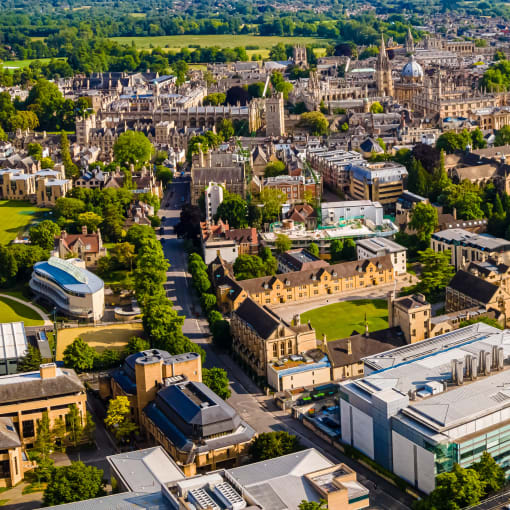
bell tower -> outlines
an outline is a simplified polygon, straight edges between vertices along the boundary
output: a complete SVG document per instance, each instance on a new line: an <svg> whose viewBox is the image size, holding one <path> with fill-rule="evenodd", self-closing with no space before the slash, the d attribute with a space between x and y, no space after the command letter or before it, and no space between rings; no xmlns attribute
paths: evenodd
<svg viewBox="0 0 510 510"><path fill-rule="evenodd" d="M393 96L393 82L390 62L386 50L384 35L381 34L381 43L376 65L376 83L378 96Z"/></svg>

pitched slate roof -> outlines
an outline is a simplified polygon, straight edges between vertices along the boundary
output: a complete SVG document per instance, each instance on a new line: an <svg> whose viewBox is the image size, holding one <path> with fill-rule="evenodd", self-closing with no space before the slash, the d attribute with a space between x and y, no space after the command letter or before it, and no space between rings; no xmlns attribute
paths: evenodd
<svg viewBox="0 0 510 510"><path fill-rule="evenodd" d="M498 291L499 287L468 272L460 269L454 276L450 282L448 287L456 291L482 303L489 303Z"/></svg>
<svg viewBox="0 0 510 510"><path fill-rule="evenodd" d="M5 417L0 417L0 449L5 450L21 446L21 442L18 434L15 429L11 418Z"/></svg>
<svg viewBox="0 0 510 510"><path fill-rule="evenodd" d="M344 339L329 341L327 345L330 362L333 367L340 367L360 362L362 358L373 355L405 345L406 341L401 331L400 327L393 327L369 333L367 337L365 334L356 334ZM348 354L348 341L351 341L351 354Z"/></svg>
<svg viewBox="0 0 510 510"><path fill-rule="evenodd" d="M76 393L85 391L84 386L76 374L73 369L57 369L57 377L41 379L39 372L31 372L0 377L0 402L4 403L13 402L19 402L30 399L54 397L62 395Z"/></svg>
<svg viewBox="0 0 510 510"><path fill-rule="evenodd" d="M264 308L260 306L250 298L246 298L237 309L235 312L240 318L252 326L256 332L261 338L265 339L269 338L274 331L279 326L280 322L276 317Z"/></svg>
<svg viewBox="0 0 510 510"><path fill-rule="evenodd" d="M313 280L314 276L318 281L324 273L328 274L332 281L338 280L364 273L369 263L380 266L380 270L392 270L391 255L386 255L359 261L354 261L341 263L317 269L291 272L272 276L268 276L246 280L237 283L250 294L264 291L266 283L268 288L272 288L275 283L279 282L285 287L291 287L308 284Z"/></svg>

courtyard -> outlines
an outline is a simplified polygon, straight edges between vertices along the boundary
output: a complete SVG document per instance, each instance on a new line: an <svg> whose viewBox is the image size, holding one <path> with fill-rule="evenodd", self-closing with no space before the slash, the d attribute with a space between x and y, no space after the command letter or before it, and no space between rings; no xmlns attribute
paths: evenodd
<svg viewBox="0 0 510 510"><path fill-rule="evenodd" d="M344 301L331 304L314 309L301 314L301 324L309 321L316 331L316 335L318 339L322 338L322 334L326 334L327 340L334 340L348 337L355 331L362 334L365 330L365 316L368 323L369 331L376 331L388 327L388 318L387 301L382 299L357 299L359 300Z"/></svg>

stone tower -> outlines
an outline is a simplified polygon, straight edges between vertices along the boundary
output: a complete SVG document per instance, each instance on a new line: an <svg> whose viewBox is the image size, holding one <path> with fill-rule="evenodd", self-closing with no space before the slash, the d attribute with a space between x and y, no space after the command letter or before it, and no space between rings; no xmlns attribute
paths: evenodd
<svg viewBox="0 0 510 510"><path fill-rule="evenodd" d="M265 109L266 131L266 136L281 136L285 133L284 104L283 95L281 92L265 99Z"/></svg>
<svg viewBox="0 0 510 510"><path fill-rule="evenodd" d="M393 96L393 82L390 62L387 53L383 34L381 37L380 51L377 59L376 68L376 83L378 96Z"/></svg>
<svg viewBox="0 0 510 510"><path fill-rule="evenodd" d="M404 46L406 53L414 53L415 49L414 41L410 28L408 28L408 32L405 40L405 44Z"/></svg>
<svg viewBox="0 0 510 510"><path fill-rule="evenodd" d="M79 145L83 147L88 147L90 142L90 133L92 129L96 127L96 118L95 114L91 114L90 116L86 117L81 117L76 119L76 140Z"/></svg>
<svg viewBox="0 0 510 510"><path fill-rule="evenodd" d="M295 65L306 68L308 66L307 62L307 58L306 47L302 45L295 45L293 48L293 61Z"/></svg>

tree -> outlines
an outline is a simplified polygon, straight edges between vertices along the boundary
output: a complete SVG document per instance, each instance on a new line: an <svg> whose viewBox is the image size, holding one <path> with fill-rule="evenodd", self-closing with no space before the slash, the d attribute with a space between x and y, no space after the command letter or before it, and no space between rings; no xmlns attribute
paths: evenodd
<svg viewBox="0 0 510 510"><path fill-rule="evenodd" d="M463 468L457 464L454 464L453 471L439 474L436 479L436 488L425 498L415 503L414 510L458 510L478 503L483 494L483 487L477 472L473 469L467 469Z"/></svg>
<svg viewBox="0 0 510 510"><path fill-rule="evenodd" d="M275 275L278 267L278 262L276 258L272 254L272 250L268 247L263 247L260 253L260 256L265 266L265 275Z"/></svg>
<svg viewBox="0 0 510 510"><path fill-rule="evenodd" d="M419 202L412 212L411 220L409 224L409 228L416 230L418 239L423 242L429 242L432 235L438 225L438 218L437 209L430 204L423 202Z"/></svg>
<svg viewBox="0 0 510 510"><path fill-rule="evenodd" d="M291 249L292 243L288 236L284 234L277 234L275 242L275 247L278 253L283 253Z"/></svg>
<svg viewBox="0 0 510 510"><path fill-rule="evenodd" d="M131 418L129 399L124 396L119 396L114 399L110 400L106 417L104 421L106 426L114 435L117 441L127 442L138 429L137 425Z"/></svg>
<svg viewBox="0 0 510 510"><path fill-rule="evenodd" d="M234 272L236 279L240 281L242 280L255 278L265 276L266 274L266 267L263 261L259 256L255 255L244 254L238 256L233 265Z"/></svg>
<svg viewBox="0 0 510 510"><path fill-rule="evenodd" d="M374 114L384 113L384 109L383 107L380 103L379 101L374 101L370 106L370 112Z"/></svg>
<svg viewBox="0 0 510 510"><path fill-rule="evenodd" d="M46 250L50 250L54 248L55 237L60 236L60 229L57 224L50 220L44 220L29 230L29 236L31 243L41 247Z"/></svg>
<svg viewBox="0 0 510 510"><path fill-rule="evenodd" d="M470 134L471 138L471 144L473 149L479 149L484 148L487 146L487 142L484 137L483 132L479 129L481 128L477 128L473 130L472 130Z"/></svg>
<svg viewBox="0 0 510 510"><path fill-rule="evenodd" d="M277 220L279 218L282 206L287 200L287 194L279 189L266 187L260 192L259 200L264 206L262 210L263 218L264 222L269 222Z"/></svg>
<svg viewBox="0 0 510 510"><path fill-rule="evenodd" d="M18 362L17 371L20 372L25 372L38 371L40 366L42 363L42 358L40 352L38 348L28 344L28 350L26 355Z"/></svg>
<svg viewBox="0 0 510 510"><path fill-rule="evenodd" d="M481 316L477 316L470 319L461 321L458 326L460 328L466 327L466 326L479 323L484 323L496 328L503 330L504 328L496 319L488 317Z"/></svg>
<svg viewBox="0 0 510 510"><path fill-rule="evenodd" d="M223 119L218 123L217 130L218 134L223 138L223 140L227 141L234 136L234 128L231 120L229 119Z"/></svg>
<svg viewBox="0 0 510 510"><path fill-rule="evenodd" d="M348 261L355 260L356 258L356 245L353 239L346 239L343 244L342 255L342 259Z"/></svg>
<svg viewBox="0 0 510 510"><path fill-rule="evenodd" d="M83 426L81 416L76 404L71 404L69 407L69 411L66 415L66 428L68 432L68 436L70 441L72 445L76 447L82 436Z"/></svg>
<svg viewBox="0 0 510 510"><path fill-rule="evenodd" d="M438 139L435 147L439 150L443 150L447 153L452 153L456 151L462 151L466 150L467 146L472 144L471 136L468 130L464 129L461 133L456 133L453 131L448 131L442 134Z"/></svg>
<svg viewBox="0 0 510 510"><path fill-rule="evenodd" d="M457 185L450 183L443 191L438 200L440 203L456 209L459 218L470 220L473 219L479 219L483 217L482 204L483 199L480 188L476 184L472 183L468 180L464 180L463 182Z"/></svg>
<svg viewBox="0 0 510 510"><path fill-rule="evenodd" d="M501 146L510 144L510 125L506 125L496 132L496 133L494 145L497 146Z"/></svg>
<svg viewBox="0 0 510 510"><path fill-rule="evenodd" d="M65 348L63 356L65 365L78 371L79 372L90 370L93 368L95 359L97 355L96 351L85 342L81 337L77 337L72 343Z"/></svg>
<svg viewBox="0 0 510 510"><path fill-rule="evenodd" d="M505 471L494 459L488 451L484 451L479 461L474 463L471 467L473 469L477 472L483 488L483 497L500 490L505 485L506 479Z"/></svg>
<svg viewBox="0 0 510 510"><path fill-rule="evenodd" d="M249 84L247 89L249 94L253 98L261 98L265 87L265 83L263 82L254 82L256 83Z"/></svg>
<svg viewBox="0 0 510 510"><path fill-rule="evenodd" d="M229 380L226 371L221 368L216 367L208 369L206 368L202 369L202 381L223 400L227 400L231 395L231 391L229 385Z"/></svg>
<svg viewBox="0 0 510 510"><path fill-rule="evenodd" d="M53 442L51 433L50 428L50 424L49 415L46 409L42 414L42 419L37 421L36 438L34 444L34 448L37 452L41 459L47 459L53 448Z"/></svg>
<svg viewBox="0 0 510 510"><path fill-rule="evenodd" d="M87 412L86 417L86 422L82 432L82 439L88 441L89 443L93 442L96 428L96 425L94 421L90 412Z"/></svg>
<svg viewBox="0 0 510 510"><path fill-rule="evenodd" d="M298 509L299 510L327 510L327 501L326 501L322 499L318 502L312 502L304 500L299 504Z"/></svg>
<svg viewBox="0 0 510 510"><path fill-rule="evenodd" d="M418 252L420 264L422 265L421 280L416 286L416 290L423 293L429 300L433 300L442 294L445 288L453 277L455 270L450 264L451 258L451 253L449 250L441 252L436 252L429 248Z"/></svg>
<svg viewBox="0 0 510 510"><path fill-rule="evenodd" d="M39 161L42 159L42 155L43 149L42 145L38 143L29 143L27 147L28 153L28 155Z"/></svg>
<svg viewBox="0 0 510 510"><path fill-rule="evenodd" d="M72 160L70 152L70 147L68 138L66 133L62 130L60 138L61 154L62 164L64 165L66 177L70 178L74 178L79 176L79 170Z"/></svg>
<svg viewBox="0 0 510 510"><path fill-rule="evenodd" d="M318 136L327 135L329 128L329 124L326 118L323 113L315 111L312 112L308 112L301 114L298 126L302 127L309 131L311 135Z"/></svg>
<svg viewBox="0 0 510 510"><path fill-rule="evenodd" d="M61 129L60 124L64 99L56 84L50 82L44 79L39 79L35 85L31 89L25 103L26 108L37 115L41 128L49 130Z"/></svg>
<svg viewBox="0 0 510 510"><path fill-rule="evenodd" d="M99 225L103 222L103 218L97 214L90 211L78 214L77 222L79 226L86 226L89 233L97 232Z"/></svg>
<svg viewBox="0 0 510 510"><path fill-rule="evenodd" d="M412 192L421 196L426 196L430 187L429 182L430 178L428 173L424 168L421 162L413 157L410 164L408 174L408 189Z"/></svg>
<svg viewBox="0 0 510 510"><path fill-rule="evenodd" d="M254 462L266 460L295 452L301 450L302 448L298 438L296 436L284 431L274 431L272 432L259 434L250 447L250 453Z"/></svg>
<svg viewBox="0 0 510 510"><path fill-rule="evenodd" d="M62 217L70 219L73 218L77 218L79 214L85 211L86 205L84 201L76 198L66 197L58 198L55 204L54 211L57 217Z"/></svg>
<svg viewBox="0 0 510 510"><path fill-rule="evenodd" d="M228 223L231 229L243 228L248 226L247 217L247 205L245 200L241 196L227 192L217 210L215 217L214 217L216 221L221 220Z"/></svg>
<svg viewBox="0 0 510 510"><path fill-rule="evenodd" d="M250 95L247 90L240 86L234 86L227 90L226 95L225 103L228 105L236 106L238 103L244 106L250 101Z"/></svg>
<svg viewBox="0 0 510 510"><path fill-rule="evenodd" d="M18 265L16 260L10 247L0 245L0 285L4 285L6 283L17 274L18 270Z"/></svg>
<svg viewBox="0 0 510 510"><path fill-rule="evenodd" d="M136 169L140 167L151 159L153 148L152 144L144 133L140 131L132 131L130 130L123 133L119 136L113 147L114 156L115 160L123 164L133 164Z"/></svg>
<svg viewBox="0 0 510 510"><path fill-rule="evenodd" d="M103 471L93 466L87 466L81 462L72 462L71 465L56 468L52 473L50 480L44 492L44 505L49 506L56 505L95 498L105 495L103 476Z"/></svg>
<svg viewBox="0 0 510 510"><path fill-rule="evenodd" d="M278 161L271 162L266 165L264 172L264 177L271 177L278 176L286 173L286 166L283 162L278 160Z"/></svg>
<svg viewBox="0 0 510 510"><path fill-rule="evenodd" d="M307 249L314 257L319 257L319 246L315 243L311 242Z"/></svg>
<svg viewBox="0 0 510 510"><path fill-rule="evenodd" d="M203 105L206 106L210 105L213 106L218 106L224 104L226 99L226 94L222 93L211 93L204 97L203 101Z"/></svg>
<svg viewBox="0 0 510 510"><path fill-rule="evenodd" d="M271 83L274 89L278 92L282 93L284 99L287 100L291 91L293 90L293 85L285 80L282 73L278 71L274 71L271 76Z"/></svg>
<svg viewBox="0 0 510 510"><path fill-rule="evenodd" d="M129 340L125 350L127 354L133 354L144 351L150 349L150 344L148 340L138 337L131 337Z"/></svg>
<svg viewBox="0 0 510 510"><path fill-rule="evenodd" d="M173 180L173 171L166 167L161 165L157 165L156 177L157 179L162 182L163 187L166 188L169 183Z"/></svg>
<svg viewBox="0 0 510 510"><path fill-rule="evenodd" d="M330 249L331 261L333 262L337 262L341 260L342 260L343 245L343 241L339 239L333 239L331 242Z"/></svg>

